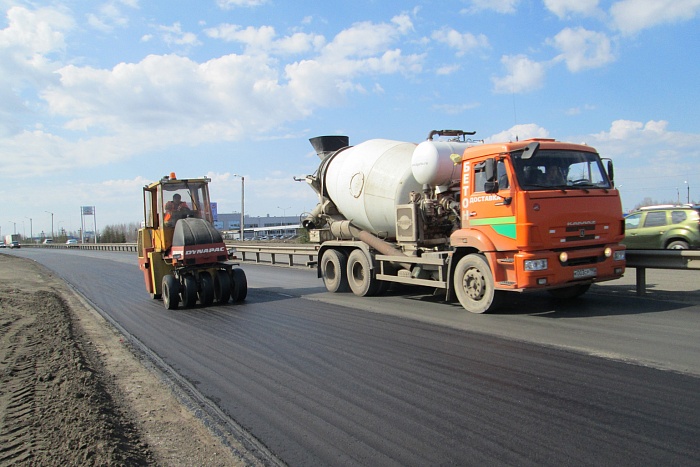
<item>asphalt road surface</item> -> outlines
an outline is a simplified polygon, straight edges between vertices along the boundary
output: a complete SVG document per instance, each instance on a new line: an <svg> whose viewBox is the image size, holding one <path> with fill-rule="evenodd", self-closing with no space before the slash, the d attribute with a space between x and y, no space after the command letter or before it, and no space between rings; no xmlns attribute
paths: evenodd
<svg viewBox="0 0 700 467"><path fill-rule="evenodd" d="M249 281L249 297L243 304L169 311L146 294L134 254L32 249L11 252L34 259L55 271L192 384L203 395L257 439L282 462L291 465L471 465L478 464L557 465L700 465L700 300L696 278L677 271L666 271L661 284L647 278L654 291L648 298L636 298L629 282L594 287L582 300L566 305L541 294L515 296L505 309L492 315L472 315L425 292L391 292L388 296L368 299L346 294L328 294L313 270L244 265Z"/></svg>

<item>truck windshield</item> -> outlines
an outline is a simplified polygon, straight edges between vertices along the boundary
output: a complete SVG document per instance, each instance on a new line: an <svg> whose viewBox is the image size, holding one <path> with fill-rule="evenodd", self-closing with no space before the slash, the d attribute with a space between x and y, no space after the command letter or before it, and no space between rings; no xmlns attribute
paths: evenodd
<svg viewBox="0 0 700 467"><path fill-rule="evenodd" d="M595 153L580 151L546 150L541 149L531 159L522 159L522 152L513 153L513 162L517 178L521 187L526 190L557 189L589 189L594 188L611 189L611 184L598 155Z"/></svg>

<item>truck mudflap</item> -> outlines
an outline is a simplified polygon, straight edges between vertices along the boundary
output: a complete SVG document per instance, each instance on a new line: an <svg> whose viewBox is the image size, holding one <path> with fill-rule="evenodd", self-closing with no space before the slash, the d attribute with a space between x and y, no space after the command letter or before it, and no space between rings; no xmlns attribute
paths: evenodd
<svg viewBox="0 0 700 467"><path fill-rule="evenodd" d="M513 257L511 272L505 280L496 280L496 288L514 290L559 288L577 284L587 284L618 279L623 276L625 269L624 246L613 244L601 247L580 249L559 252L555 251L544 251L516 253Z"/></svg>

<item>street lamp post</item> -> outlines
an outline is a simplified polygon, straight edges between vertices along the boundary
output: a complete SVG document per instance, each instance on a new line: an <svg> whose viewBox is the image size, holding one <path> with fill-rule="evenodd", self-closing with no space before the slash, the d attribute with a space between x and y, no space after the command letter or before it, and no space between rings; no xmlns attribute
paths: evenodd
<svg viewBox="0 0 700 467"><path fill-rule="evenodd" d="M51 214L51 237L53 241L54 235L54 213L49 211L44 211L46 212L50 214Z"/></svg>
<svg viewBox="0 0 700 467"><path fill-rule="evenodd" d="M12 221L8 221L12 223L13 223L14 227L13 229L13 233L16 234L16 222Z"/></svg>
<svg viewBox="0 0 700 467"><path fill-rule="evenodd" d="M283 222L286 215L286 210L291 208L289 207L285 207L287 208L279 207L278 205L278 209L281 209L283 212Z"/></svg>
<svg viewBox="0 0 700 467"><path fill-rule="evenodd" d="M241 208L240 231L240 240L244 242L244 213L245 209L244 205L245 201L245 183L244 185L245 178L244 176L236 174L232 176L241 178Z"/></svg>
<svg viewBox="0 0 700 467"><path fill-rule="evenodd" d="M687 203L690 204L690 189L688 181L683 182L686 184L687 190Z"/></svg>
<svg viewBox="0 0 700 467"><path fill-rule="evenodd" d="M32 240L33 243L33 222L32 218L28 217L24 217L30 220L30 237Z"/></svg>

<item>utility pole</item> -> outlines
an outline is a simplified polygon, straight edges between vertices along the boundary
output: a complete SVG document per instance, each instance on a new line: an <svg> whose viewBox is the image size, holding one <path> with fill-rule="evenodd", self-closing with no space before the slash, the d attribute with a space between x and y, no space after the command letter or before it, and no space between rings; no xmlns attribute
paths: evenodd
<svg viewBox="0 0 700 467"><path fill-rule="evenodd" d="M241 208L240 231L240 240L244 242L244 213L245 209L244 205L245 201L245 187L244 183L245 177L241 175L235 174L232 176L241 178Z"/></svg>
<svg viewBox="0 0 700 467"><path fill-rule="evenodd" d="M54 213L49 211L44 211L46 212L50 214L51 214L51 238L53 241L54 235Z"/></svg>
<svg viewBox="0 0 700 467"><path fill-rule="evenodd" d="M30 237L32 240L33 243L33 222L32 218L28 217L24 217L30 220Z"/></svg>

